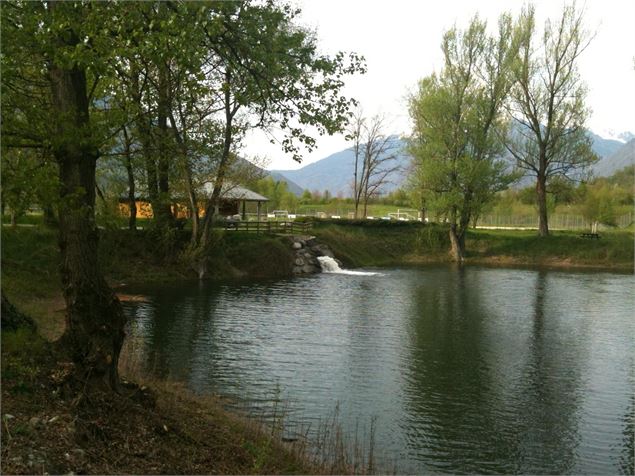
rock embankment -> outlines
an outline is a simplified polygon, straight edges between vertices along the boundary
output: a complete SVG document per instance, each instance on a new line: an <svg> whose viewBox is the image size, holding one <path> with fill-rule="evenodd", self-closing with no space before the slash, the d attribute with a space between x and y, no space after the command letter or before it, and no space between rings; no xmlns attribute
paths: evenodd
<svg viewBox="0 0 635 476"><path fill-rule="evenodd" d="M321 272L321 267L317 258L321 256L327 256L335 259L334 254L327 245L318 242L314 236L293 236L291 239L291 246L294 251L293 274L297 275L312 274Z"/></svg>

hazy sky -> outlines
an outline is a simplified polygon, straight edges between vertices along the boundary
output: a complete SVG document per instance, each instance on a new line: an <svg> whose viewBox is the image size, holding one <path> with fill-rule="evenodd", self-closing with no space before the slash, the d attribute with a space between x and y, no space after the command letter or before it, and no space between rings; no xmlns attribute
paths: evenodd
<svg viewBox="0 0 635 476"><path fill-rule="evenodd" d="M436 2L409 0L376 1L372 0L305 0L296 2L302 10L301 23L316 31L321 53L333 54L337 51L354 51L366 57L368 70L367 74L348 78L345 93L358 99L367 115L382 113L391 118L391 133L408 134L410 127L405 98L421 78L439 69L442 64L440 45L443 32L455 24L463 28L476 12L494 28L500 12L510 11L516 16L525 2L521 0L443 0ZM589 90L587 102L593 111L588 126L598 133L607 130L635 132L635 0L588 0L577 4L585 9L586 27L597 35L580 59L579 66ZM279 146L270 145L261 133L253 133L247 139L243 153L247 156L264 156L269 160L268 169L294 169L323 158L348 146L342 136L322 137L318 139L318 146L312 154L305 154L302 164L297 164L280 150ZM555 18L561 13L563 2L557 0L534 1L539 26L548 18Z"/></svg>

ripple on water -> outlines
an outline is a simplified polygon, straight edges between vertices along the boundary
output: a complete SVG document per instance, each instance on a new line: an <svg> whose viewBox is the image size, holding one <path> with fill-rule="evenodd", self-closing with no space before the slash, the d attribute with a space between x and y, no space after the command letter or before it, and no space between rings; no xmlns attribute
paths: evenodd
<svg viewBox="0 0 635 476"><path fill-rule="evenodd" d="M322 275L288 280L217 286L161 288L145 303L126 304L132 342L139 346L138 358L153 360L160 373L183 379L195 390L224 393L261 412L271 412L275 401L284 400L293 428L329 420L338 404L340 422L351 432L377 418L376 440L390 461L398 457L400 469L416 472L491 473L614 473L622 470L631 453L635 386L634 365L633 276L524 270L437 267L433 268L381 270L381 276Z"/></svg>

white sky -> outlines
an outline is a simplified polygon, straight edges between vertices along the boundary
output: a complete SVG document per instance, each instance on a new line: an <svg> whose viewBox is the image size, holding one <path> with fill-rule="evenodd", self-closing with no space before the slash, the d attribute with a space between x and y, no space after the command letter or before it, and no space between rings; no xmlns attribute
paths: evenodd
<svg viewBox="0 0 635 476"><path fill-rule="evenodd" d="M516 16L524 4L524 0L442 0L433 3L421 0L298 0L297 4L302 8L301 23L316 30L321 53L332 54L338 51L354 51L366 57L368 73L348 78L345 94L357 98L367 116L382 112L393 120L389 133L406 134L410 128L405 97L415 88L418 80L439 69L442 63L440 45L443 32L456 23L459 28L464 27L476 12L494 28L500 12L509 11ZM596 132L608 130L635 132L635 0L588 0L577 4L585 9L586 27L597 34L580 59L579 67L588 87L587 103L593 111L587 126ZM247 138L243 152L247 157L260 156L269 160L268 169L295 169L348 147L342 135L319 137L316 151L305 155L302 164L298 164L282 152L279 146L271 145L262 133L253 133ZM539 27L546 18L558 18L563 6L562 0L534 0Z"/></svg>

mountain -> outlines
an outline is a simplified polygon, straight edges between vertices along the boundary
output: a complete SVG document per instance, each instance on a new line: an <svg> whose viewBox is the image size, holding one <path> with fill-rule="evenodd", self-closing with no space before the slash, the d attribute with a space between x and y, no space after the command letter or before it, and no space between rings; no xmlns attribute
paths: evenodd
<svg viewBox="0 0 635 476"><path fill-rule="evenodd" d="M274 181L279 182L283 181L287 183L287 188L289 191L297 196L301 196L304 190L304 189L294 182L280 173L273 171L265 171L266 174L271 177Z"/></svg>
<svg viewBox="0 0 635 476"><path fill-rule="evenodd" d="M295 183L300 189L317 190L321 192L328 190L333 195L350 196L354 165L354 152L349 148L333 154L325 158L296 170L275 170L271 171L272 176L284 178L291 189L289 182ZM592 141L592 149L601 159L591 168L595 176L609 176L626 166L635 163L635 134L628 132L617 134L613 133L608 137L588 131ZM405 141L395 137L395 141L398 145L400 151L397 160L401 170L393 175L390 183L383 188L382 192L387 193L399 187L405 181L412 158L404 152ZM516 188L531 185L531 177L526 177L517 183ZM630 140L624 143L626 139Z"/></svg>
<svg viewBox="0 0 635 476"><path fill-rule="evenodd" d="M351 186L353 175L355 157L352 148L348 148L325 158L296 170L275 170L271 172L289 179L304 189L312 191L316 190L322 192L327 190L334 196L340 195L348 197L351 193ZM411 157L404 152L405 142L395 136L393 139L395 147L398 151L395 163L400 168L400 172L395 172L383 189L384 194L399 187L406 177L406 173L411 161Z"/></svg>
<svg viewBox="0 0 635 476"><path fill-rule="evenodd" d="M592 147L595 153L602 159L611 155L623 146L626 141L618 140L615 135L609 136L597 134L589 130L587 134L591 137L593 142ZM622 133L624 136L631 133Z"/></svg>
<svg viewBox="0 0 635 476"><path fill-rule="evenodd" d="M609 156L603 158L593 166L593 171L596 176L609 176L626 167L635 164L635 137L625 144L624 144Z"/></svg>
<svg viewBox="0 0 635 476"><path fill-rule="evenodd" d="M241 157L238 157L236 162L233 167L234 172L237 172L239 176L250 177L253 179L271 177L274 181L279 182L283 181L287 183L287 189L298 197L302 194L304 189L295 183L293 181L277 172L264 169Z"/></svg>
<svg viewBox="0 0 635 476"><path fill-rule="evenodd" d="M631 132L618 132L612 129L605 129L597 133L600 136L605 139L611 140L618 141L624 144L635 138L635 134Z"/></svg>

